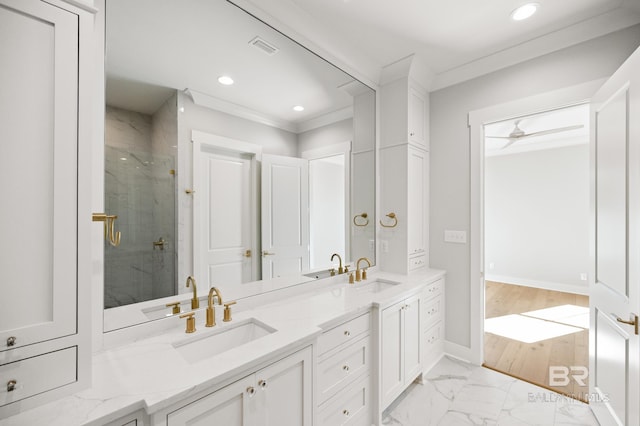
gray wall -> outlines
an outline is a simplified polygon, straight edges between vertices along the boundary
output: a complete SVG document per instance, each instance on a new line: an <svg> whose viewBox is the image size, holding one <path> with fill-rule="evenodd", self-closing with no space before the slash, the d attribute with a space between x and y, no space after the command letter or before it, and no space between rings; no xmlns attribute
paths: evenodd
<svg viewBox="0 0 640 426"><path fill-rule="evenodd" d="M470 230L470 143L467 116L470 111L610 76L635 49L640 43L640 24L630 28L547 55L453 86L430 93L431 109L430 115L431 129L430 237L431 267L447 269L446 304L446 340L465 347L470 347L470 324L481 318L470 318L470 254L468 245L443 243L443 233L445 229Z"/></svg>
<svg viewBox="0 0 640 426"><path fill-rule="evenodd" d="M587 273L589 269L589 144L489 157L485 160L485 275L486 280L541 287L559 291L569 291L588 294L588 282L580 278L580 273Z"/></svg>

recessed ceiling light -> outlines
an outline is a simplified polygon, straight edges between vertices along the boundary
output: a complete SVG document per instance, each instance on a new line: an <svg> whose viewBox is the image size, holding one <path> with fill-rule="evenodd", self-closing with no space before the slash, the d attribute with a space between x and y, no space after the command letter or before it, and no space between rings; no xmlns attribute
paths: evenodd
<svg viewBox="0 0 640 426"><path fill-rule="evenodd" d="M226 85L231 85L235 82L234 81L231 77L227 76L221 76L218 78L218 82L221 84Z"/></svg>
<svg viewBox="0 0 640 426"><path fill-rule="evenodd" d="M518 21L524 20L532 16L537 10L540 4L536 3L529 3L519 7L512 12L511 17L513 20Z"/></svg>
<svg viewBox="0 0 640 426"><path fill-rule="evenodd" d="M304 107L299 105L297 105L293 107L293 110L299 112L304 111Z"/></svg>

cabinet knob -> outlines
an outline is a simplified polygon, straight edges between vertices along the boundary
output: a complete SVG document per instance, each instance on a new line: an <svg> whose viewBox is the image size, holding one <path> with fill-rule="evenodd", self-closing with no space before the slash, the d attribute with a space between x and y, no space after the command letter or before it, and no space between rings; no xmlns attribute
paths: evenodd
<svg viewBox="0 0 640 426"><path fill-rule="evenodd" d="M255 394L256 391L254 387L253 386L249 386L246 391L250 398L251 397Z"/></svg>
<svg viewBox="0 0 640 426"><path fill-rule="evenodd" d="M351 334L349 330L345 330L344 332L344 336L345 336L349 337Z"/></svg>
<svg viewBox="0 0 640 426"><path fill-rule="evenodd" d="M265 389L267 386L268 385L266 380L261 380L258 382L258 386L259 385L261 389Z"/></svg>
<svg viewBox="0 0 640 426"><path fill-rule="evenodd" d="M346 408L345 410L344 408L343 413L345 416L349 416L350 414L350 413Z"/></svg>
<svg viewBox="0 0 640 426"><path fill-rule="evenodd" d="M348 372L350 368L349 367L348 365L345 365L341 368L346 372Z"/></svg>
<svg viewBox="0 0 640 426"><path fill-rule="evenodd" d="M17 339L16 337L12 336L8 338L7 339L7 347L10 347L15 346Z"/></svg>
<svg viewBox="0 0 640 426"><path fill-rule="evenodd" d="M11 392L15 390L16 389L17 381L12 379L7 382L7 392Z"/></svg>

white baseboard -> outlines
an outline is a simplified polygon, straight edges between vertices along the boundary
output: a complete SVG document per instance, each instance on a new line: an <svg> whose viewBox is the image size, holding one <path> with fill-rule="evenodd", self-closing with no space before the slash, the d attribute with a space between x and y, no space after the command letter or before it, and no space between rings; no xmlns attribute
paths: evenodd
<svg viewBox="0 0 640 426"><path fill-rule="evenodd" d="M482 365L483 362L480 358L480 354L474 354L471 350L471 348L460 345L449 341L444 341L444 349L445 355L455 358L461 361L477 365Z"/></svg>
<svg viewBox="0 0 640 426"><path fill-rule="evenodd" d="M485 281L491 281L503 283L543 289L564 292L576 294L587 295L589 294L589 289L586 281L584 286L561 283L533 280L524 278L505 276L486 274L485 277Z"/></svg>

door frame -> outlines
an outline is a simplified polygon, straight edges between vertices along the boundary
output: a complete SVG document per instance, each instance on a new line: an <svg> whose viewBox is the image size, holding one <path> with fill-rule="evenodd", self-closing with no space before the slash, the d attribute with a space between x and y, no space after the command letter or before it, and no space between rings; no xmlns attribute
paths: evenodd
<svg viewBox="0 0 640 426"><path fill-rule="evenodd" d="M262 156L262 146L209 133L193 130L191 140L193 147L192 155L193 163L192 173L193 177L194 193L197 189L196 186L198 182L197 177L201 172L197 154L204 147L209 147L219 151L227 151L231 153L247 155L251 157L251 198L256 207L251 210L250 220L254 231L251 237L252 263L251 269L254 282L259 275L261 266L257 258L258 248L258 237L261 232L258 210L260 199L258 195L260 170L258 170ZM198 197L194 197L193 204L193 240L194 252L192 258L192 269L196 275L200 267L200 256L194 251L199 248L201 243L196 219L201 207Z"/></svg>
<svg viewBox="0 0 640 426"><path fill-rule="evenodd" d="M484 175L485 171L484 138L484 125L490 123L572 106L589 102L591 98L607 79L605 78L508 102L469 112L468 121L470 140L470 163L469 260L469 283L470 287L469 348L448 343L447 352L481 366L484 361L484 329L485 307L484 265Z"/></svg>

